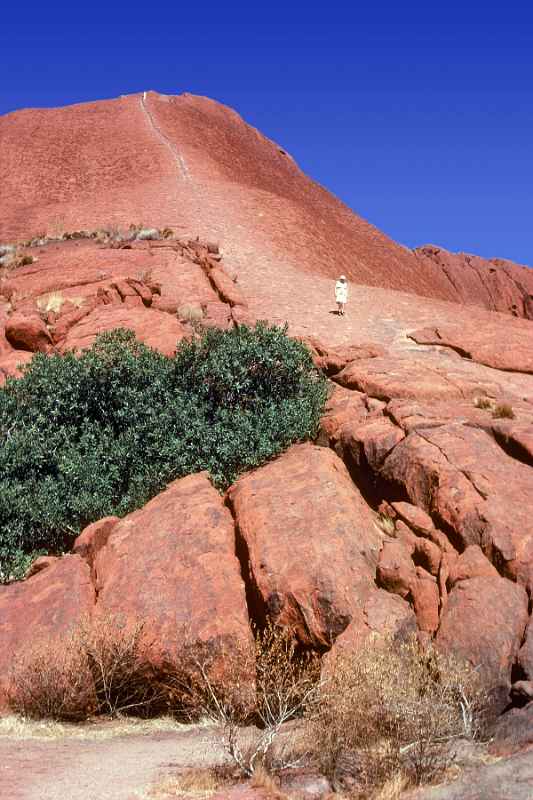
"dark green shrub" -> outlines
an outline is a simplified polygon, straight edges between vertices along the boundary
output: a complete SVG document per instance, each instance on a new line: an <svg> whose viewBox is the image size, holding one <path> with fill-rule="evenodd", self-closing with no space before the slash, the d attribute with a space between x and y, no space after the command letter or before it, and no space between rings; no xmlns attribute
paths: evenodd
<svg viewBox="0 0 533 800"><path fill-rule="evenodd" d="M325 379L314 370L310 354L302 344L288 338L285 330L258 325L253 329L242 327L229 332L210 330L201 339L180 343L174 358L165 357L138 343L130 331L104 333L82 356L37 354L21 379L8 381L0 393L0 435L4 444L0 454L0 580L7 580L14 560L37 550L62 551L86 524L108 514L123 515L144 504L174 478L207 469L218 487L228 486L241 471L259 465L294 442L315 435L326 394Z"/></svg>

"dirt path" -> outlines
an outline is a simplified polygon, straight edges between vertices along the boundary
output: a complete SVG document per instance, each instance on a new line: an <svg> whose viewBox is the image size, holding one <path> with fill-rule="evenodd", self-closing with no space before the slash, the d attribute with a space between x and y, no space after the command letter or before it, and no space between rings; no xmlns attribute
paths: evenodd
<svg viewBox="0 0 533 800"><path fill-rule="evenodd" d="M6 800L142 800L150 786L178 768L212 765L223 761L223 754L217 745L212 729L194 728L173 731L163 731L101 739L64 737L52 740L0 738L0 797Z"/></svg>

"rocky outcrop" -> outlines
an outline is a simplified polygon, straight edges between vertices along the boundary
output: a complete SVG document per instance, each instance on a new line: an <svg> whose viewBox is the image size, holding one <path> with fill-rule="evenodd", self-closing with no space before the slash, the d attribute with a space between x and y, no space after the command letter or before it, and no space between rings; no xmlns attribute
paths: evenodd
<svg viewBox="0 0 533 800"><path fill-rule="evenodd" d="M420 345L437 345L451 348L467 358L496 369L528 373L533 373L533 326L526 323L521 325L507 326L504 320L497 318L491 324L481 327L475 322L458 327L448 326L440 326L436 328L424 328L411 333L410 337Z"/></svg>
<svg viewBox="0 0 533 800"><path fill-rule="evenodd" d="M229 490L228 498L234 513L241 546L241 557L249 570L248 580L252 596L249 601L259 618L269 617L277 623L291 628L303 644L323 649L331 645L355 617L362 617L362 608L374 588L374 576L380 544L380 536L369 508L352 482L342 461L331 450L307 444L294 446L273 462L243 477Z"/></svg>
<svg viewBox="0 0 533 800"><path fill-rule="evenodd" d="M440 522L462 548L472 545L479 545L492 562L505 574L532 590L533 586L533 532L530 509L522 500L533 495L533 474L530 468L505 454L490 435L482 431L458 423L423 430L417 429L400 442L386 459L382 471L382 476L405 492L412 503L419 506Z"/></svg>
<svg viewBox="0 0 533 800"><path fill-rule="evenodd" d="M222 655L225 646L236 650L250 645L251 637L244 586L235 552L235 533L231 515L205 473L200 473L176 481L141 509L127 516L112 526L104 544L93 557L97 596L96 615L143 621L149 642L149 657L152 664L159 667L175 659L183 645L199 643Z"/></svg>
<svg viewBox="0 0 533 800"><path fill-rule="evenodd" d="M445 652L466 660L478 668L500 711L508 705L511 685L511 669L518 653L528 618L528 596L522 587L498 576L481 576L459 581L449 594L436 637L436 645Z"/></svg>
<svg viewBox="0 0 533 800"><path fill-rule="evenodd" d="M0 242L18 241L35 236L35 231L59 228L65 231L93 230L104 224L125 226L143 219L160 228L174 224L220 242L238 263L259 262L267 275L280 263L306 274L336 278L341 270L350 282L421 295L526 317L533 315L533 280L530 271L510 262L455 255L435 247L426 247L414 252L400 246L351 211L336 198L305 175L283 149L250 126L231 109L209 99L186 94L171 96L151 92L57 109L35 109L11 113L0 118L0 174L4 175L3 214L0 226ZM235 302L235 288L216 272L220 291L230 290L228 302ZM82 149L86 156L81 162L76 154Z"/></svg>
<svg viewBox="0 0 533 800"><path fill-rule="evenodd" d="M87 563L79 555L66 555L61 558L55 559L44 568L25 581L6 586L0 586L0 708L5 705L12 661L16 653L41 642L59 641L77 624L92 613L95 601L95 593Z"/></svg>

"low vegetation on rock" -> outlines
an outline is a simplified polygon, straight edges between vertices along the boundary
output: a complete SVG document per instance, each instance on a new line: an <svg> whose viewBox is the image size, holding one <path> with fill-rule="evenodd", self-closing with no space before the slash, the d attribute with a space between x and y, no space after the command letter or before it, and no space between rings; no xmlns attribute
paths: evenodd
<svg viewBox="0 0 533 800"><path fill-rule="evenodd" d="M149 716L166 711L183 720L209 720L233 766L235 782L245 777L277 776L295 768L317 769L340 795L365 798L378 788L399 782L403 787L423 784L441 777L454 762L458 741L475 740L483 731L487 702L477 671L468 664L439 654L435 649L421 647L415 638L399 642L389 637L372 636L355 649L342 651L321 670L318 654L301 652L288 630L269 625L255 634L255 648L229 648L217 653L187 639L184 631L177 631L178 659L155 672L143 658L146 633L140 625L127 627L117 618L102 617L96 626L83 623L60 641L44 640L28 644L12 664L10 706L28 718L80 721L93 714ZM231 667L222 681L215 667L220 655Z"/></svg>
<svg viewBox="0 0 533 800"><path fill-rule="evenodd" d="M20 380L9 380L0 391L0 432L4 444L0 457L0 562L3 581L12 578L15 564L24 564L24 554L40 551L61 552L85 525L109 514L123 515L145 504L175 478L207 469L217 487L226 488L243 470L258 466L294 442L315 435L326 396L326 380L315 370L309 351L299 342L290 339L284 329L258 324L254 329L242 326L230 331L209 330L201 336L180 343L173 358L166 357L137 342L131 332L122 330L102 334L82 356L37 354Z"/></svg>

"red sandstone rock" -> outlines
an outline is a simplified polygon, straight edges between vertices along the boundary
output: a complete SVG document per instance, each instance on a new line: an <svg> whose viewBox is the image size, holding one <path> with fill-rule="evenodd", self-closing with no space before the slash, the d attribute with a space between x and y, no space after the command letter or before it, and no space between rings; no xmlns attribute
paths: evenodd
<svg viewBox="0 0 533 800"><path fill-rule="evenodd" d="M332 391L328 398L320 424L320 443L336 445L344 425L350 423L354 424L367 418L370 414L367 402L368 398L362 393L348 390L334 383Z"/></svg>
<svg viewBox="0 0 533 800"><path fill-rule="evenodd" d="M488 434L462 425L448 425L442 427L416 431L400 442L385 461L382 473L385 478L403 487L412 502L427 511L432 517L441 519L465 548L471 544L478 544L490 561L501 563L507 575L529 587L533 587L533 532L530 509L523 499L533 496L533 474L530 468L505 454Z"/></svg>
<svg viewBox="0 0 533 800"><path fill-rule="evenodd" d="M228 274L218 267L210 270L209 277L218 295L223 302L228 303L231 307L236 306L247 306L246 301L242 293L235 284Z"/></svg>
<svg viewBox="0 0 533 800"><path fill-rule="evenodd" d="M45 352L50 349L52 340L49 332L41 318L37 315L27 316L15 313L7 320L5 328L5 334L8 341L14 348L34 352Z"/></svg>
<svg viewBox="0 0 533 800"><path fill-rule="evenodd" d="M119 518L115 516L110 516L101 519L87 526L79 535L73 544L72 551L80 556L92 567L95 559L98 553L105 545L113 529L119 521Z"/></svg>
<svg viewBox="0 0 533 800"><path fill-rule="evenodd" d="M526 635L518 656L518 663L528 680L533 681L533 615L529 621L526 631Z"/></svg>
<svg viewBox="0 0 533 800"><path fill-rule="evenodd" d="M443 651L469 661L473 666L478 666L488 686L504 707L506 703L510 684L511 668L518 652L528 617L528 599L525 590L507 579L497 576L493 577L477 577L458 582L449 595L436 638L436 644Z"/></svg>
<svg viewBox="0 0 533 800"><path fill-rule="evenodd" d="M496 318L491 324L484 325L482 328L475 322L458 327L444 326L422 329L409 334L419 344L435 344L450 347L470 359L497 369L533 373L533 326L526 324L507 324L504 320Z"/></svg>
<svg viewBox="0 0 533 800"><path fill-rule="evenodd" d="M22 373L22 367L30 362L34 354L27 351L17 351L19 350L6 353L0 356L0 386L3 385L8 377L20 377Z"/></svg>
<svg viewBox="0 0 533 800"><path fill-rule="evenodd" d="M70 329L66 337L60 344L60 349L63 353L68 350L80 350L90 347L99 333L119 328L126 328L134 331L137 338L144 343L168 356L173 355L177 344L185 335L185 331L176 318L168 314L141 306L134 308L130 308L122 304L118 306L99 306L81 320Z"/></svg>
<svg viewBox="0 0 533 800"><path fill-rule="evenodd" d="M417 632L416 617L410 605L398 595L390 593L382 589L377 589L372 592L363 606L362 615L355 618L348 627L337 639L333 647L324 660L326 671L333 664L336 657L339 653L346 652L360 648L369 635L386 636L402 640L406 639Z"/></svg>
<svg viewBox="0 0 533 800"><path fill-rule="evenodd" d="M492 429L496 439L504 448L507 452L511 452L522 461L533 467L533 422L502 421L497 422L492 425Z"/></svg>
<svg viewBox="0 0 533 800"><path fill-rule="evenodd" d="M315 365L329 376L335 375L350 363L356 360L372 358L386 355L386 351L381 345L373 343L351 344L346 346L328 347L315 337L301 337L301 339L310 349L313 354Z"/></svg>
<svg viewBox="0 0 533 800"><path fill-rule="evenodd" d="M229 490L228 497L234 511L242 548L249 560L249 580L254 589L254 601L259 615L267 615L278 623L292 628L301 642L320 647L328 646L356 616L360 617L365 601L374 588L374 575L380 539L371 511L350 479L344 465L331 450L306 444L294 446L278 459L243 477Z"/></svg>
<svg viewBox="0 0 533 800"><path fill-rule="evenodd" d="M423 632L429 634L434 634L439 625L439 591L436 579L421 567L416 567L416 579L411 583L410 590L411 594L418 627Z"/></svg>
<svg viewBox="0 0 533 800"><path fill-rule="evenodd" d="M53 556L40 556L32 563L25 576L26 580L51 566L56 563L59 559Z"/></svg>
<svg viewBox="0 0 533 800"><path fill-rule="evenodd" d="M473 398L482 393L497 397L501 392L499 385L493 381L480 379L461 370L455 370L451 367L441 368L422 360L404 356L396 357L390 356L352 362L334 377L335 381L348 388L358 390L385 401L389 401L393 398L401 398L421 400L437 400L469 397Z"/></svg>
<svg viewBox="0 0 533 800"><path fill-rule="evenodd" d="M404 432L384 416L376 419L366 420L362 422L348 423L343 425L340 435L340 441L344 452L357 466L369 465L374 471L378 471L386 457L405 436Z"/></svg>
<svg viewBox="0 0 533 800"><path fill-rule="evenodd" d="M96 613L100 615L124 616L126 620L143 621L151 642L149 658L156 667L176 657L185 638L213 647L225 646L233 648L249 646L251 640L244 586L235 552L235 537L233 520L221 497L211 484L205 472L177 480L140 510L128 515L113 526L105 545L98 550L94 562L98 594Z"/></svg>
<svg viewBox="0 0 533 800"><path fill-rule="evenodd" d="M10 664L13 657L22 648L42 640L50 641L59 640L74 626L93 611L95 596L88 565L77 555L68 555L59 559L27 580L9 585L0 587L0 706L4 705Z"/></svg>
<svg viewBox="0 0 533 800"><path fill-rule="evenodd" d="M376 576L380 584L388 590L404 598L409 596L412 584L416 579L416 569L411 556L413 551L401 540L386 540L380 552Z"/></svg>
<svg viewBox="0 0 533 800"><path fill-rule="evenodd" d="M0 172L5 178L0 241L18 240L50 226L50 219L61 219L64 230L93 229L103 223L128 225L132 220L149 219L151 225L172 226L178 219L183 228L200 233L206 243L217 240L224 251L268 266L282 262L305 273L337 277L341 268L351 282L400 290L524 315L529 313L529 295L533 293L533 280L528 270L504 261L487 261L428 247L414 253L398 245L356 215L334 197L304 175L287 153L247 124L234 111L208 99L187 94L173 97L151 93L57 109L31 109L0 117ZM76 155L84 148L83 164Z"/></svg>
<svg viewBox="0 0 533 800"><path fill-rule="evenodd" d="M470 545L465 550L454 562L450 569L449 576L449 582L451 587L460 581L467 580L478 577L498 577L498 572L486 557L479 546L475 545Z"/></svg>

